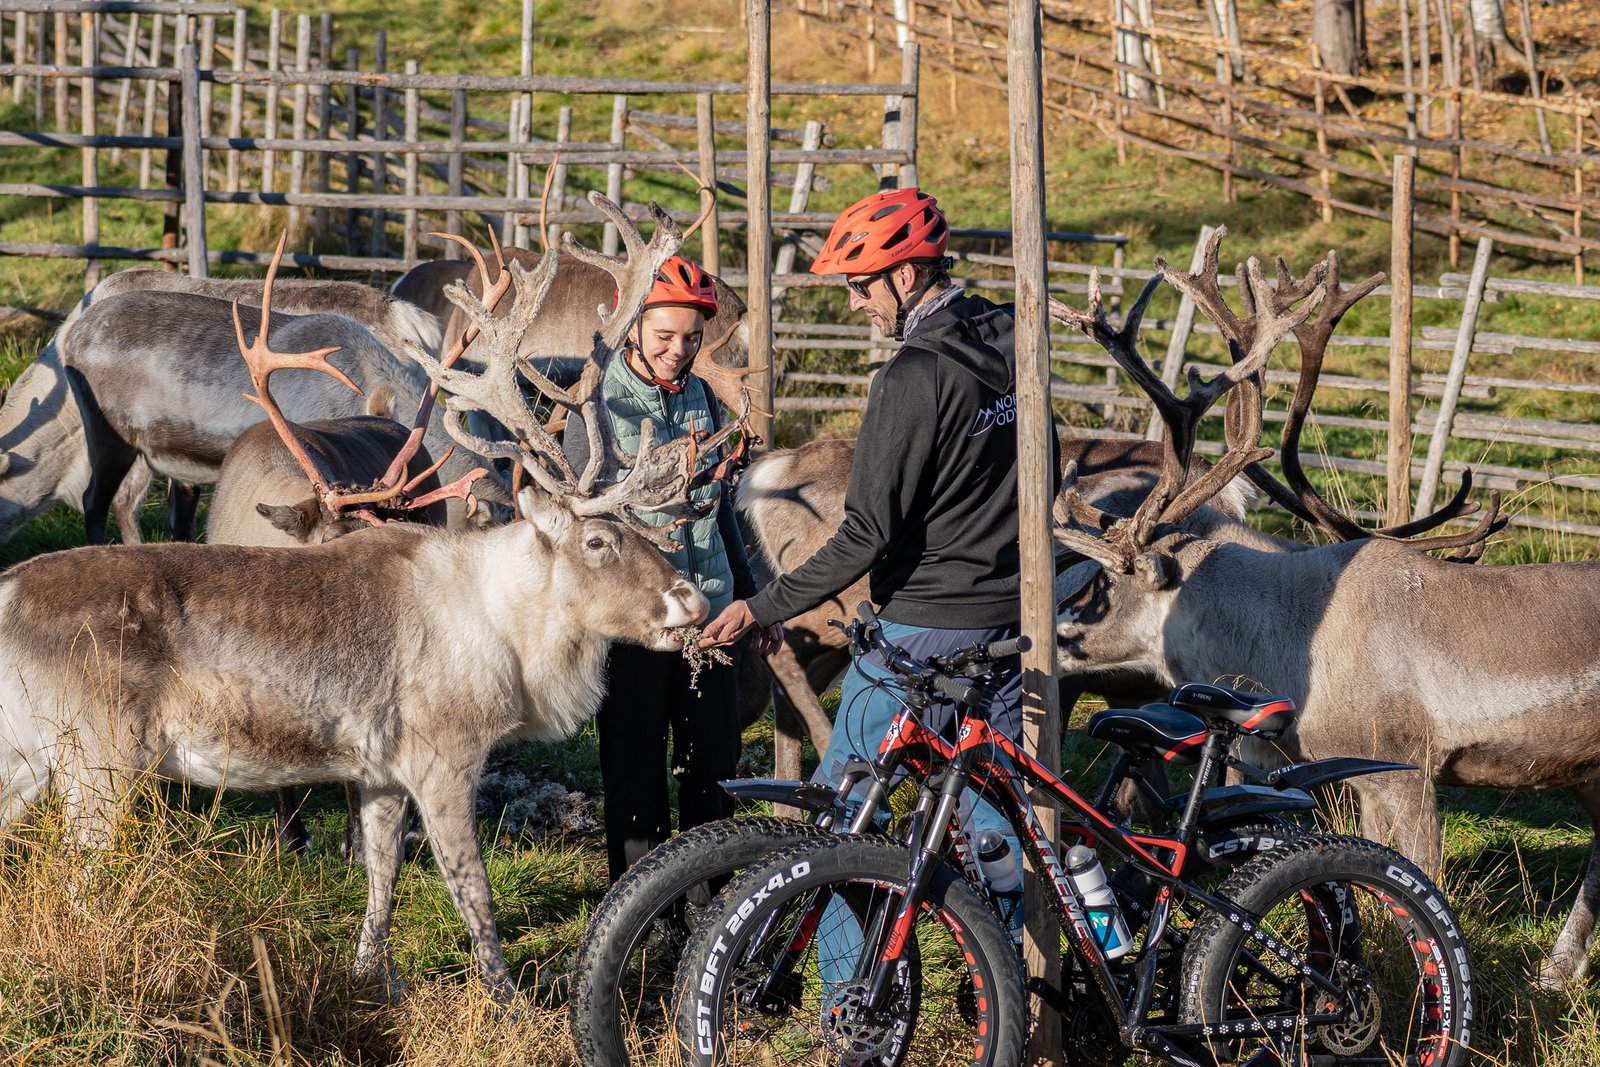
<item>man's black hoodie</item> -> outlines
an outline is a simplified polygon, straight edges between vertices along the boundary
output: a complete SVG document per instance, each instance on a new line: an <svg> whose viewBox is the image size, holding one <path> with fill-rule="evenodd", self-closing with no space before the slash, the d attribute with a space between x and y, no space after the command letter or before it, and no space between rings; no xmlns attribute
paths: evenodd
<svg viewBox="0 0 1600 1067"><path fill-rule="evenodd" d="M845 517L838 531L812 558L750 599L748 607L762 627L794 617L838 594L870 570L872 598L885 620L923 627L980 628L1015 626L1020 617L1017 499L1014 310L966 295L929 314L872 382L845 502Z"/></svg>

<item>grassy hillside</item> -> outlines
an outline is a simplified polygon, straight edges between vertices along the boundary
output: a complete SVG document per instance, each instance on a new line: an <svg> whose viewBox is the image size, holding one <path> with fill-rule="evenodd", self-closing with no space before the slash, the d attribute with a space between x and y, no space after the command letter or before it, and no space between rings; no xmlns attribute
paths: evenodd
<svg viewBox="0 0 1600 1067"><path fill-rule="evenodd" d="M427 856L405 866L395 924L398 960L413 995L395 1007L347 979L365 895L365 877L335 854L345 817L337 790L318 791L310 808L318 847L312 858L280 856L270 841L270 811L259 797L168 790L125 827L118 848L85 864L51 819L0 840L0 1064L142 1065L566 1064L565 975L588 913L606 886L600 839L583 825L600 793L593 734L588 731L564 745L523 747L495 763L497 788L482 823L501 929L529 1009L517 1020L498 1018L475 987L465 933ZM1600 1062L1600 994L1587 983L1555 995L1531 993L1527 981L1555 936L1583 871L1591 828L1578 807L1563 796L1447 792L1447 885L1466 923L1479 971L1480 1063L1579 1066ZM1201 224L1228 224L1227 256L1286 254L1302 268L1331 246L1343 252L1347 279L1388 267L1388 231L1352 218L1323 223L1309 202L1243 182L1239 203L1223 206L1214 172L1135 154L1124 167L1097 131L1057 125L1047 141L1049 219L1053 227L1130 233L1130 264L1145 266L1157 253L1183 264ZM554 0L538 6L536 72L741 79L744 59L735 4L722 0L687 6L628 0L603 5ZM336 55L388 32L391 70L414 57L429 71L513 72L517 66L518 4L481 0L351 0L338 6ZM1006 105L998 95L964 89L955 108L937 77L929 74L922 120L921 177L960 225L1007 226ZM861 79L868 75L859 43L811 32L778 15L775 79ZM1485 308L1481 329L1600 339L1600 308L1514 299ZM82 264L0 259L4 304L66 307L82 293ZM76 215L59 204L0 203L0 239L76 240ZM850 102L783 102L774 115L781 125L823 116L843 139L872 137L880 117ZM77 180L77 157L65 151L0 150L0 181ZM81 541L78 518L60 508L0 550L0 564ZM264 249L277 223L259 211L214 213L212 243ZM1553 536L1522 535L1494 548L1491 560L1589 558L1594 546ZM582 795L541 821L507 820L506 803L527 799L514 774ZM1526 354L1484 371L1593 381L1593 366ZM103 238L147 241L159 214L145 206L108 207ZM14 321L0 349L0 377L11 378L38 351L40 332ZM864 167L815 197L818 209L839 208L876 184ZM1527 411L1600 421L1592 401L1536 394ZM1567 264L1498 257L1494 273L1571 280ZM1373 299L1351 313L1345 331L1385 334L1388 306ZM1328 394L1329 411L1381 415L1382 396ZM1066 756L1071 770L1092 777L1104 753L1075 737ZM1341 350L1328 371L1378 371L1378 352ZM806 294L793 316L840 317L838 295ZM1444 242L1421 236L1416 254L1424 277L1444 269ZM785 436L850 430L850 419L786 422ZM751 767L770 767L770 726L745 737ZM1419 323L1453 326L1455 308L1422 301ZM1374 486L1352 478L1329 489L1358 502L1374 498ZM1380 443L1328 432L1329 446L1374 452ZM1527 460L1594 472L1587 460L1527 453ZM7 129L29 122L32 106L8 104L0 117ZM660 182L660 195L689 207L686 183ZM1055 249L1058 258L1107 257L1103 248ZM600 135L605 119L591 113L577 136ZM160 502L151 503L145 534L159 537ZM106 181L127 180L130 162L106 168ZM1443 354L1420 354L1422 369L1441 369ZM1092 423L1091 412L1064 408L1062 415ZM1170 314L1176 299L1166 295L1152 314ZM549 125L555 102L540 101L540 117ZM1480 456L1486 449L1463 442L1458 455Z"/></svg>

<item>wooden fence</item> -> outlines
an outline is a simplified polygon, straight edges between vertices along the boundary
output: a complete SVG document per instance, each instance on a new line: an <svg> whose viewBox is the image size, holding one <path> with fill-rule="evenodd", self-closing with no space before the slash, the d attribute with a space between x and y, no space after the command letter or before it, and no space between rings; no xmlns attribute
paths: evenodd
<svg viewBox="0 0 1600 1067"><path fill-rule="evenodd" d="M1132 147L1202 163L1220 171L1223 199L1232 202L1239 179L1298 193L1319 204L1326 220L1336 211L1377 219L1387 218L1380 196L1392 180L1387 155L1403 150L1419 162L1417 230L1446 237L1453 267L1458 263L1462 239L1492 238L1499 247L1571 259L1576 283L1584 281L1584 254L1600 248L1600 238L1584 234L1585 225L1600 209L1591 171L1600 160L1595 100L1545 94L1524 6L1522 42L1514 61L1526 70L1531 96L1496 91L1476 64L1467 34L1435 14L1430 37L1426 0L1402 0L1403 23L1387 35L1403 43L1398 72L1389 77L1330 74L1313 55L1209 26L1202 15L1162 9L1145 22L1132 0L1088 5L1045 0L1047 107L1058 116L1095 125L1116 142L1120 158ZM866 38L870 65L889 41L921 41L930 79L947 75L953 108L960 83L1005 91L1005 10L996 0L795 0L777 6L796 15L803 24ZM1478 121L1494 121L1495 135L1476 139L1466 133ZM1373 54L1378 69L1393 69L1395 57Z"/></svg>
<svg viewBox="0 0 1600 1067"><path fill-rule="evenodd" d="M643 218L643 204L628 203L626 182L650 178L653 193L682 187L682 203L710 211L701 254L715 272L721 265L720 231L745 226L745 123L716 120L718 99L747 96L746 84L532 76L531 0L525 0L522 74L505 76L425 74L410 60L403 72L389 70L385 35L378 33L366 57L352 49L335 65L333 16L286 18L275 8L264 21L231 4L148 0L0 0L0 83L9 83L13 100L33 100L35 129L0 131L0 148L64 147L82 152L82 184L0 183L0 195L82 200L81 243L0 243L0 253L88 259L122 259L185 261L202 230L203 210L185 228L178 205L191 195L204 205L263 205L288 209L292 229L320 234L320 247L343 245L342 254L299 254L296 262L337 270L403 271L423 259L430 228L461 234L468 218L497 229L503 241L523 246L598 217L578 193L598 187ZM809 195L848 168L869 167L881 182L915 182L918 46L901 50L899 83L771 84L771 95L843 98L882 120L880 143L840 147L821 122L772 131L768 183L793 190L789 215L806 222ZM165 204L162 237L141 248L100 244L100 204L110 198ZM102 184L103 169L137 155L137 182ZM261 256L201 249L207 262L259 262ZM583 131L603 121L610 132L585 140ZM193 55L195 71L185 80L184 56ZM602 243L614 251L617 238L608 228ZM443 256L460 255L454 244L439 244ZM676 216L692 221L701 211L685 208Z"/></svg>

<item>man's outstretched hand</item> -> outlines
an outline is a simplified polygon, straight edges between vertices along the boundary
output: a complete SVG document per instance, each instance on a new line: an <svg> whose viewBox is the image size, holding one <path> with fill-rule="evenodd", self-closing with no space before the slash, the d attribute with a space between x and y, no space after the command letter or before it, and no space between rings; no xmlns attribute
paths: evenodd
<svg viewBox="0 0 1600 1067"><path fill-rule="evenodd" d="M757 624L755 619L744 600L736 600L731 603L713 620L704 629L698 643L701 648L731 645Z"/></svg>

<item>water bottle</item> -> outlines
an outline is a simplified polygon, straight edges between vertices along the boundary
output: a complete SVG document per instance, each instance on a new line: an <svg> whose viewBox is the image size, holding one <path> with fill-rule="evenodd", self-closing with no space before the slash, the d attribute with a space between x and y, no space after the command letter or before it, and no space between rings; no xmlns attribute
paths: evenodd
<svg viewBox="0 0 1600 1067"><path fill-rule="evenodd" d="M1095 937L1108 959L1115 960L1127 954L1131 948L1131 936L1107 880L1106 873L1094 850L1080 843L1072 847L1066 856L1068 876L1088 909L1088 915Z"/></svg>
<svg viewBox="0 0 1600 1067"><path fill-rule="evenodd" d="M973 843L979 867L988 886L1000 905L1015 940L1021 938L1023 913L1021 906L1021 875L1009 843L1003 833L994 829L984 829L977 834Z"/></svg>

